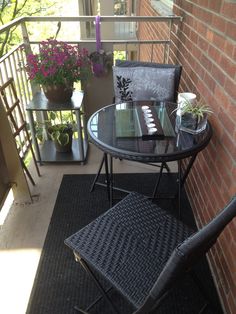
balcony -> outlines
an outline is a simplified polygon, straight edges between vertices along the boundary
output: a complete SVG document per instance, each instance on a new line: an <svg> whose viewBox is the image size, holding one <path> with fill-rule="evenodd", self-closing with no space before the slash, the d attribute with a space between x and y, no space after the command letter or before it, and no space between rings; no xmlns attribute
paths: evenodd
<svg viewBox="0 0 236 314"><path fill-rule="evenodd" d="M39 168L43 177L38 178L32 162L29 168L36 182L35 188L30 185L30 192L33 200L32 204L16 203L11 207L10 212L2 228L1 251L1 269L7 270L1 274L1 282L5 282L1 292L4 297L0 307L7 308L12 302L13 295L15 306L11 305L12 313L24 313L27 305L40 256L55 202L58 189L64 174L91 174L96 172L98 164L101 158L101 152L91 144L87 165L67 165L46 164ZM153 17L101 17L101 24L113 25L110 32L106 31L108 27L100 27L104 33L102 37L102 47L108 51L123 51L127 59L134 58L138 60L155 61L166 63L175 61L184 60L187 45L189 54L192 48L188 44L189 38L184 37L183 49L178 51L178 59L173 58L176 47L177 32L181 27L181 18L174 16L165 18L157 16ZM22 29L22 42L0 59L0 86L9 76L14 78L24 113L25 107L38 87L31 86L24 71L25 57L21 48L23 44L27 49L36 49L42 38L37 38L37 34L28 35L32 25L37 25L36 30L49 23L54 26L53 31L57 30L58 21L62 23L62 28L69 23L80 23L80 35L76 38L60 37L63 32L59 32L59 39L86 47L91 52L96 50L96 41L93 37L94 31L93 25L88 32L88 25L94 24L94 17L75 17L71 18L61 17L29 17L19 19L0 29L0 33L6 31L12 27L16 26ZM89 96L86 100L86 107L88 116L104 104L109 104L112 97L112 75L105 78L93 78ZM115 160L115 172L146 172L154 170L142 165L126 161ZM148 37L143 39L140 32L148 23L154 26L159 23L164 24L170 31L161 37L157 36ZM217 149L223 158L228 161L228 146L222 150L222 144L217 144L220 138L215 135L214 142L201 159L200 169L204 168L208 157L212 161L212 151ZM194 177L187 188L193 207L197 207L197 200L194 194L194 190L203 195L199 201L204 206L202 198L206 199L206 206L212 211L201 185L195 190L196 180L199 176L194 168ZM191 83L196 79L196 74L187 60L185 64L186 68L183 74L182 90L192 87ZM212 94L207 94L205 84L200 82L196 88L210 101L212 101ZM204 224L203 213L196 214L198 225ZM197 59L191 59L194 66L199 66L198 80L202 69L197 63ZM218 96L223 98L222 90L217 85L215 89ZM232 195L235 185L231 181L229 187ZM219 125L214 116L212 122L216 129ZM215 202L217 207L224 202L221 196L219 203ZM173 172L177 170L174 162L171 166ZM222 186L218 192L222 195L224 190ZM204 79L209 79L206 73ZM104 91L111 90L110 94ZM235 287L234 281L231 288ZM223 119L225 114L221 113ZM207 61L202 57L203 62Z"/></svg>

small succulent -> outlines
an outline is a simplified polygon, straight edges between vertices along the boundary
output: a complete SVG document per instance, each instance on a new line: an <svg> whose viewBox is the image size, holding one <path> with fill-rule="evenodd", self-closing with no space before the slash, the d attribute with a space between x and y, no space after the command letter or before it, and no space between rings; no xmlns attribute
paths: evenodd
<svg viewBox="0 0 236 314"><path fill-rule="evenodd" d="M187 99L185 99L184 104L181 109L181 114L182 115L187 114L191 114L195 120L200 121L206 114L210 115L213 112L210 107L204 104L202 100L198 101L196 101L193 103L191 102ZM180 110L178 107L172 112L174 112L178 110Z"/></svg>
<svg viewBox="0 0 236 314"><path fill-rule="evenodd" d="M211 108L203 103L201 100L197 102L192 103L190 102L186 99L186 101L184 105L181 110L182 114L189 113L193 115L193 117L198 119L199 120L204 117L205 114L211 114L212 112Z"/></svg>

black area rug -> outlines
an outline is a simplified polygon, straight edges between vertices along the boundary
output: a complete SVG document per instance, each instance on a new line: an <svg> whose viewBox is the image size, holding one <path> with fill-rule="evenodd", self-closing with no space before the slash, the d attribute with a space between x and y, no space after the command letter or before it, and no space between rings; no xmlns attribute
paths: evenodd
<svg viewBox="0 0 236 314"><path fill-rule="evenodd" d="M98 294L96 289L79 263L75 262L72 251L64 244L64 240L109 208L109 205L105 188L97 186L94 192L89 192L94 175L64 175L59 191L43 249L27 312L29 314L70 314L77 313L74 308L75 304L85 309ZM181 282L156 313L167 314L193 314L198 313L204 303L204 299L201 292L194 282L188 281L188 284ZM150 188L154 186L156 178L155 174L120 174L115 176L115 184L122 187L133 191L137 191L147 195L151 194ZM205 287L206 293L210 299L215 308L207 307L205 313L222 313L206 260L205 259L197 265L196 271ZM182 214L184 222L195 228L192 212L185 194L182 199ZM132 309L120 295L114 292L111 296L119 308L121 314L132 313ZM175 184L174 175L169 175L165 174L162 179L161 189L160 193L169 192L175 189ZM158 204L162 207L170 211L173 215L177 215L177 208L173 202L169 200L161 200ZM102 300L89 313L111 314L110 310ZM120 192L116 192L116 197L126 196Z"/></svg>

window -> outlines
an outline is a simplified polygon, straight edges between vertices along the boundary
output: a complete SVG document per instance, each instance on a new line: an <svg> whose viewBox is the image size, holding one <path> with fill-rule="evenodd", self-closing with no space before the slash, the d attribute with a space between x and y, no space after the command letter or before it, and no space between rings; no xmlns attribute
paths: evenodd
<svg viewBox="0 0 236 314"><path fill-rule="evenodd" d="M151 0L151 4L154 9L161 15L171 15L173 14L172 9L173 11L173 0Z"/></svg>

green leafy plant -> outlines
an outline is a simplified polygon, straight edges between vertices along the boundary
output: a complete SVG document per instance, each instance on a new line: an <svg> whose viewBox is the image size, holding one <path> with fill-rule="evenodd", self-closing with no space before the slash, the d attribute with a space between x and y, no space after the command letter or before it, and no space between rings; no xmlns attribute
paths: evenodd
<svg viewBox="0 0 236 314"><path fill-rule="evenodd" d="M64 146L68 144L69 142L69 138L73 133L73 127L72 125L68 123L69 124L56 124L48 127L48 132L53 141L59 142L58 143L62 146Z"/></svg>
<svg viewBox="0 0 236 314"><path fill-rule="evenodd" d="M210 115L212 112L211 108L208 106L204 104L202 100L192 103L190 102L186 99L184 106L181 109L181 114L183 115L187 113L192 114L193 118L197 119L199 122L206 114Z"/></svg>
<svg viewBox="0 0 236 314"><path fill-rule="evenodd" d="M210 107L204 104L204 103L202 100L193 102L191 102L187 99L185 99L184 103L181 107L181 109L178 107L172 111L174 112L178 110L181 110L181 115L189 114L193 115L191 116L198 121L199 121L207 114L209 115L213 113Z"/></svg>
<svg viewBox="0 0 236 314"><path fill-rule="evenodd" d="M72 119L69 119L66 115L59 117L58 112L51 111L48 113L49 117L50 118L43 123L38 122L36 125L36 135L38 139L42 142L44 139L44 127L46 127L47 131L48 134L53 141L56 142L62 146L66 146L69 142L70 138L73 134L75 130L75 121L68 121Z"/></svg>

